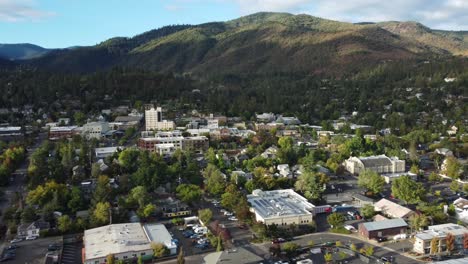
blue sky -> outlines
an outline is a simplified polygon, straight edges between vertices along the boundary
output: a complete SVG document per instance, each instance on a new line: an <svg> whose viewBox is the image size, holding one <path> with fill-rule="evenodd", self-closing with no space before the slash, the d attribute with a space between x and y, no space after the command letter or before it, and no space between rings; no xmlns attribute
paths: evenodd
<svg viewBox="0 0 468 264"><path fill-rule="evenodd" d="M418 21L432 28L456 30L468 30L468 0L393 0L389 1L375 0L0 0L0 43L33 43L49 48L60 48L78 45L93 45L114 36L133 36L148 30L171 24L196 24L213 21L222 21L261 11L272 11L298 13L304 13L316 16L348 22L402 20L400 21Z"/></svg>

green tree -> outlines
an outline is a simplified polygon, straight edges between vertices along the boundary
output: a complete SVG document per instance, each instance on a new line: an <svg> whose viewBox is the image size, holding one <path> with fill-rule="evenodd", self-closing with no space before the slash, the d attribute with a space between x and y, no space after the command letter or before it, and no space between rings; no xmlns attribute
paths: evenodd
<svg viewBox="0 0 468 264"><path fill-rule="evenodd" d="M316 200L320 200L322 194L324 190L323 185L321 182L320 178L317 173L311 172L304 172L298 177L296 182L294 186L296 190L302 192L307 199Z"/></svg>
<svg viewBox="0 0 468 264"><path fill-rule="evenodd" d="M435 171L431 172L428 178L429 181L434 183L435 182L439 182L441 177L435 172L433 172Z"/></svg>
<svg viewBox="0 0 468 264"><path fill-rule="evenodd" d="M392 194L397 198L403 200L406 204L411 203L415 203L421 201L425 195L426 191L421 183L417 183L408 176L404 175L396 179L392 182L392 188L391 186Z"/></svg>
<svg viewBox="0 0 468 264"><path fill-rule="evenodd" d="M31 206L26 206L23 210L21 214L21 218L24 223L30 223L36 220L37 219L37 215L35 209Z"/></svg>
<svg viewBox="0 0 468 264"><path fill-rule="evenodd" d="M110 209L111 207L109 202L101 202L97 203L93 211L92 212L91 220L95 226L101 226L106 224L109 223Z"/></svg>
<svg viewBox="0 0 468 264"><path fill-rule="evenodd" d="M179 253L177 257L177 264L185 264L185 259L184 254L183 247L181 247Z"/></svg>
<svg viewBox="0 0 468 264"><path fill-rule="evenodd" d="M445 162L445 167L444 174L445 174L453 179L459 179L460 175L461 166L457 159L455 157L451 156L447 158Z"/></svg>
<svg viewBox="0 0 468 264"><path fill-rule="evenodd" d="M142 255L138 256L137 263L138 264L143 264L144 262L142 256L140 256Z"/></svg>
<svg viewBox="0 0 468 264"><path fill-rule="evenodd" d="M206 209L202 209L198 211L198 215L200 220L206 225L208 225L210 222L213 216L211 209L207 208Z"/></svg>
<svg viewBox="0 0 468 264"><path fill-rule="evenodd" d="M365 254L368 256L372 256L374 253L374 247L372 246L366 246L365 250Z"/></svg>
<svg viewBox="0 0 468 264"><path fill-rule="evenodd" d="M165 256L169 254L169 249L162 243L156 243L152 242L151 245L152 250L153 248L153 253L156 258L164 257Z"/></svg>
<svg viewBox="0 0 468 264"><path fill-rule="evenodd" d="M217 242L218 242L216 249L217 253L218 252L225 250L223 248L221 237L218 236Z"/></svg>
<svg viewBox="0 0 468 264"><path fill-rule="evenodd" d="M151 216L156 210L156 206L154 204L150 203L146 204L148 205L143 206L143 207L138 209L137 212L139 216L146 219L147 218Z"/></svg>
<svg viewBox="0 0 468 264"><path fill-rule="evenodd" d="M112 254L110 254L106 256L106 263L109 264L115 264L115 256Z"/></svg>
<svg viewBox="0 0 468 264"><path fill-rule="evenodd" d="M452 181L449 187L453 192L458 192L460 189L460 185L456 180L452 180Z"/></svg>
<svg viewBox="0 0 468 264"><path fill-rule="evenodd" d="M203 174L206 180L206 188L209 193L215 196L219 196L223 193L226 186L226 182L222 175L220 170L214 165L210 164L209 163L207 167L203 172Z"/></svg>
<svg viewBox="0 0 468 264"><path fill-rule="evenodd" d="M285 251L288 256L293 256L296 252L298 248L299 250L299 245L295 243L291 242L285 242L282 247L284 251Z"/></svg>
<svg viewBox="0 0 468 264"><path fill-rule="evenodd" d="M58 228L62 233L66 233L73 229L73 223L71 219L68 215L63 215L59 217L57 221Z"/></svg>
<svg viewBox="0 0 468 264"><path fill-rule="evenodd" d="M364 218L367 219L371 219L374 215L375 217L376 212L375 211L374 206L370 205L371 204L367 204L361 208L361 212Z"/></svg>
<svg viewBox="0 0 468 264"><path fill-rule="evenodd" d="M439 253L439 241L438 237L433 237L430 243L430 253L431 255L435 255Z"/></svg>
<svg viewBox="0 0 468 264"><path fill-rule="evenodd" d="M417 215L419 214L414 214L409 218L409 222L410 226L413 230L418 231L422 229L424 227L428 226L429 222L429 221L428 217L423 214Z"/></svg>
<svg viewBox="0 0 468 264"><path fill-rule="evenodd" d="M76 187L72 187L70 194L70 198L67 204L68 207L72 213L75 213L83 208L84 204L84 201L80 188Z"/></svg>
<svg viewBox="0 0 468 264"><path fill-rule="evenodd" d="M200 187L196 185L192 184L179 184L176 189L177 197L183 201L183 202L190 203L198 202L202 196L202 191Z"/></svg>
<svg viewBox="0 0 468 264"><path fill-rule="evenodd" d="M331 225L333 229L337 229L343 227L343 226L345 222L345 218L342 214L336 213L331 213L327 218L327 222Z"/></svg>
<svg viewBox="0 0 468 264"><path fill-rule="evenodd" d="M329 263L333 261L333 255L330 253L326 253L325 255L324 253L324 258L325 262Z"/></svg>
<svg viewBox="0 0 468 264"><path fill-rule="evenodd" d="M358 185L361 187L366 188L374 193L374 194L379 193L382 191L384 184L385 186L385 182L384 178L377 173L371 170L367 169L366 169L359 174L358 179Z"/></svg>
<svg viewBox="0 0 468 264"><path fill-rule="evenodd" d="M75 124L79 126L83 126L85 124L86 120L86 115L80 111L78 111L74 113L74 120Z"/></svg>

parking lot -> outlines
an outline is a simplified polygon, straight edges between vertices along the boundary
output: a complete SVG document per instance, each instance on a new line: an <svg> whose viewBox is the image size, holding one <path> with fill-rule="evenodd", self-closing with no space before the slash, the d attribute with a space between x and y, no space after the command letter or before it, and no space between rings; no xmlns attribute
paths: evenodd
<svg viewBox="0 0 468 264"><path fill-rule="evenodd" d="M14 259L7 262L14 263L36 264L40 264L44 263L45 257L48 250L48 246L55 243L61 245L62 243L62 237L50 237L46 238L41 238L34 240L15 243L18 247L16 250L16 255Z"/></svg>

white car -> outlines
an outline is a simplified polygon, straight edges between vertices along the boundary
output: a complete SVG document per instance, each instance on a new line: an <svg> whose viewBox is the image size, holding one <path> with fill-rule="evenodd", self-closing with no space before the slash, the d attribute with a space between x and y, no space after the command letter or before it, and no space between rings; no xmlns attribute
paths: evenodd
<svg viewBox="0 0 468 264"><path fill-rule="evenodd" d="M23 239L21 238L16 238L10 241L11 244L17 243L23 241Z"/></svg>
<svg viewBox="0 0 468 264"><path fill-rule="evenodd" d="M223 213L225 214L223 215L227 216L231 216L234 214L232 213L227 211Z"/></svg>
<svg viewBox="0 0 468 264"><path fill-rule="evenodd" d="M355 227L351 225L346 225L343 227L349 231L356 232L357 231Z"/></svg>
<svg viewBox="0 0 468 264"><path fill-rule="evenodd" d="M239 220L234 216L232 216L228 218L228 220L235 221Z"/></svg>
<svg viewBox="0 0 468 264"><path fill-rule="evenodd" d="M26 240L34 240L38 238L37 236L28 236L27 235Z"/></svg>

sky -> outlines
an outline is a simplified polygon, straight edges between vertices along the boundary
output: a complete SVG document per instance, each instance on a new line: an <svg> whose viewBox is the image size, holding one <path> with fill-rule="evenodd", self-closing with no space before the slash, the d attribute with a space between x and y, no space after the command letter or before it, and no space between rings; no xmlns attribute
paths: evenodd
<svg viewBox="0 0 468 264"><path fill-rule="evenodd" d="M119 36L130 37L162 26L174 24L198 24L206 22L231 20L241 16L263 11L286 12L297 14L306 14L336 20L348 22L376 22L393 20L404 21L417 21L432 28L451 30L468 30L468 0L0 0L0 43L32 43L48 48L63 48L73 46L95 45L109 38Z"/></svg>

